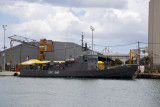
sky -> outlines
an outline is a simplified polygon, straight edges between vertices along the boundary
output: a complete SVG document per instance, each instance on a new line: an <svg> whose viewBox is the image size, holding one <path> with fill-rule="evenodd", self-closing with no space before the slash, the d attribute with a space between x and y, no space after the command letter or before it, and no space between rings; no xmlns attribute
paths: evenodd
<svg viewBox="0 0 160 107"><path fill-rule="evenodd" d="M92 33L90 27L92 25L95 29L93 32L94 43L95 45L94 49L98 51L103 51L105 46L113 46L117 45L135 43L139 41L147 43L148 41L148 16L149 0L0 0L0 50L3 50L3 46L4 32L2 25L7 25L6 30L6 45L8 49L10 46L10 39L7 37L14 35L14 34L37 40L38 41L43 38L54 41L73 42L81 45L81 33L84 32L84 40L90 46L92 39ZM109 47L109 52L122 53L129 53L129 49L133 49L137 48L137 44L132 44L134 45L130 45L115 47ZM15 46L18 43L14 43Z"/></svg>

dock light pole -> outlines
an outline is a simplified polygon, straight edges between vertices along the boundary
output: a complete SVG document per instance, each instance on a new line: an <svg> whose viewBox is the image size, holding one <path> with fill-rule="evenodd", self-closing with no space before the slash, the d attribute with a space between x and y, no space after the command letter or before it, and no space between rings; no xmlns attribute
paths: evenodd
<svg viewBox="0 0 160 107"><path fill-rule="evenodd" d="M5 51L6 46L5 45L5 32L7 25L3 25L4 33L4 72L6 70L5 67L5 61L6 63L5 56L6 52Z"/></svg>
<svg viewBox="0 0 160 107"><path fill-rule="evenodd" d="M138 40L138 68L140 71L140 42Z"/></svg>
<svg viewBox="0 0 160 107"><path fill-rule="evenodd" d="M93 50L93 31L96 29L94 27L90 26L90 28L92 32L92 52Z"/></svg>

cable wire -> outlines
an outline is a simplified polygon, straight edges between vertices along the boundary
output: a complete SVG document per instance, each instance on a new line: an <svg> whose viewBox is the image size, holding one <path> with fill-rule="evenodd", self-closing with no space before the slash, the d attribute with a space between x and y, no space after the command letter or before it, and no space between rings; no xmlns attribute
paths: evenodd
<svg viewBox="0 0 160 107"><path fill-rule="evenodd" d="M94 46L105 47L115 47L126 46L130 45L137 44L137 42L133 43L131 43L118 45L107 46L101 45L96 45ZM90 43L89 45L91 45Z"/></svg>

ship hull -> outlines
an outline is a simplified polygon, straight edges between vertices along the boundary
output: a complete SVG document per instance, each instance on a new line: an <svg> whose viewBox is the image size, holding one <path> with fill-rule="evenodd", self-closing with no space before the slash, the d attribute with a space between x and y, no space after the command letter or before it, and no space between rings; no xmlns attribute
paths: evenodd
<svg viewBox="0 0 160 107"><path fill-rule="evenodd" d="M20 76L23 77L77 77L82 78L80 77L85 78L133 78L135 73L137 69L137 65L127 65L123 66L120 66L115 68L103 70L84 70L78 71L80 70L74 71L58 70L38 70L40 71L36 70L24 70L20 71Z"/></svg>

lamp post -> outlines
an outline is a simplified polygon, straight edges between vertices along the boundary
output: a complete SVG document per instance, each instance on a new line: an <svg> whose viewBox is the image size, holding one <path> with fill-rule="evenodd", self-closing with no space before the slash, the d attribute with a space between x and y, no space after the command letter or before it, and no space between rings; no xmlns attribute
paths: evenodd
<svg viewBox="0 0 160 107"><path fill-rule="evenodd" d="M5 32L7 25L3 25L4 33L4 72L6 70L5 67L6 60L5 59L5 53L6 55L5 50L6 46L5 45Z"/></svg>
<svg viewBox="0 0 160 107"><path fill-rule="evenodd" d="M90 26L90 28L92 32L92 52L93 50L93 31L96 29L94 27Z"/></svg>

